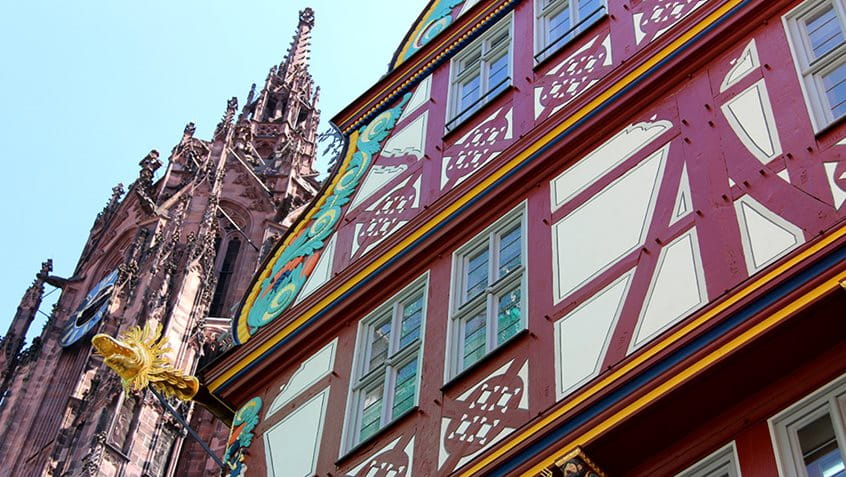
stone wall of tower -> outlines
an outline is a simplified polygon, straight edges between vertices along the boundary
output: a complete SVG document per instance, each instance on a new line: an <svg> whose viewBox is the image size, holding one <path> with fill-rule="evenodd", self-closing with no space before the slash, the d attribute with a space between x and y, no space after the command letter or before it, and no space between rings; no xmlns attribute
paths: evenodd
<svg viewBox="0 0 846 477"><path fill-rule="evenodd" d="M319 187L314 166L319 95L307 68L307 54L314 13L303 11L286 58L257 95L252 89L242 109L232 97L211 139L194 138L195 127L189 123L168 159L160 178L154 179L163 164L154 150L140 161L138 178L127 187L116 187L104 210L97 216L72 277L52 277L43 269L23 300L21 309L2 345L14 345L1 362L9 387L0 407L0 458L10 475L188 475L212 475L215 465L190 439L149 392L127 393L89 344L94 332L116 335L130 327L160 324L172 350L169 357L178 368L191 373L227 346L224 330L270 243L282 236ZM35 345L24 351L18 345L37 309L45 282L62 287L62 294ZM229 430L199 405L179 404L179 411L187 416L220 456ZM101 315L81 311L90 291L116 270L117 275ZM73 343L65 346L71 323L94 324ZM263 101L274 101L273 113L257 113ZM225 253L237 241L237 253ZM215 313L209 316L214 301Z"/></svg>

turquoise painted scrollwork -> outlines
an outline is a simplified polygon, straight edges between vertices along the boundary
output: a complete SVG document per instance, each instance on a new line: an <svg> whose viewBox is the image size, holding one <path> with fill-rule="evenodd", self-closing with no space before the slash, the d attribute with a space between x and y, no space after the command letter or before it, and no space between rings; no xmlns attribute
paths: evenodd
<svg viewBox="0 0 846 477"><path fill-rule="evenodd" d="M453 10L465 0L440 0L431 10L426 16L426 18L418 24L419 26L414 32L412 37L408 41L407 46L404 52L398 60L397 64L401 63L413 55L426 44L433 39L450 25L454 19L452 15Z"/></svg>
<svg viewBox="0 0 846 477"><path fill-rule="evenodd" d="M323 248L327 239L335 229L342 215L342 207L349 202L372 162L373 157L381 151L382 143L389 135L396 123L411 95L407 93L396 106L381 113L368 124L360 129L355 152L327 198L308 225L282 252L272 265L270 273L261 283L261 289L248 313L247 320L250 335L273 321L292 305L306 281L313 267L308 267L309 259L315 259ZM233 332L237 343L241 343L236 327Z"/></svg>
<svg viewBox="0 0 846 477"><path fill-rule="evenodd" d="M236 412L233 420L232 427L224 456L224 463L226 467L227 476L236 477L244 475L246 467L244 463L244 458L247 450L251 444L254 436L252 431L255 429L259 422L259 415L262 405L262 401L260 397L255 397L249 401Z"/></svg>

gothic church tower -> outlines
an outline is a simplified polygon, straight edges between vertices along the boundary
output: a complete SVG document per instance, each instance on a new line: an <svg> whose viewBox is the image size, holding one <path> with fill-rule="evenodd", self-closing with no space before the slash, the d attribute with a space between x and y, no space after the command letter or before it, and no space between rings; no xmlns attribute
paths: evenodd
<svg viewBox="0 0 846 477"><path fill-rule="evenodd" d="M155 150L141 159L139 175L126 190L120 184L96 219L72 277L51 276L52 264L47 261L25 294L7 334L1 342L0 382L0 461L5 463L0 475L118 476L216 475L217 469L149 393L124 394L118 380L92 351L89 338L96 332L114 335L133 325L161 324L173 351L169 356L176 366L190 373L227 347L228 323L264 254L287 229L320 187L314 167L319 113L317 107L319 91L308 71L309 40L314 21L312 10L302 10L295 36L284 60L272 69L259 93L254 84L240 110L236 98L230 99L211 140L196 138L193 122L187 125L180 141L172 150L160 180L153 179L163 164ZM180 406L220 456L229 430L198 404ZM22 342L39 306L45 282L61 288L61 295L40 336L25 350Z"/></svg>

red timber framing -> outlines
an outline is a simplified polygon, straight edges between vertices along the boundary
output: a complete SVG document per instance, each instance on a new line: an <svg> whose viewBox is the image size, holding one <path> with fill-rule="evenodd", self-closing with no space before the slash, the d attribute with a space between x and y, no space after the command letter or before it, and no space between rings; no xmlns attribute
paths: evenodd
<svg viewBox="0 0 846 477"><path fill-rule="evenodd" d="M334 122L349 137L346 164L356 151L359 130L390 107L402 111L370 169L402 171L344 207L329 249L313 269L325 266L326 279L204 373L213 394L237 408L259 395L263 404L247 462L252 472L272 474L268 434L319 400L323 408L312 467L320 475L362 475L379 466L410 475L556 475L555 462L577 451L606 475L673 475L734 440L742 475L777 475L767 419L846 371L846 330L839 321L846 294L846 229L843 224L846 171L839 145L846 133L843 121L834 121L819 133L813 130L782 17L802 2L762 0L609 0L605 16L537 65L533 58L534 1L477 1L448 27L336 117ZM455 343L456 252L517 207L523 207L527 294L521 308L525 328L461 373L450 369ZM426 300L416 405L365 439L349 437L363 324L405 287L424 275ZM512 24L511 84L448 133L451 57L502 20ZM619 292L620 297L600 339L591 340L595 370L571 378L563 342L586 306ZM635 246L622 248L609 262L584 265L618 234L627 234L629 203L644 203ZM309 363L331 344L332 359L325 371L283 402L279 398ZM593 167L579 186L572 186L581 165L613 156L621 138L646 134L615 162ZM659 294L670 262L690 272L669 298ZM490 390L499 400L478 410ZM748 101L761 107L749 119ZM631 183L650 182L645 194ZM422 123L414 142L407 137ZM619 206L600 206L616 197ZM241 311L254 307L249 296Z"/></svg>

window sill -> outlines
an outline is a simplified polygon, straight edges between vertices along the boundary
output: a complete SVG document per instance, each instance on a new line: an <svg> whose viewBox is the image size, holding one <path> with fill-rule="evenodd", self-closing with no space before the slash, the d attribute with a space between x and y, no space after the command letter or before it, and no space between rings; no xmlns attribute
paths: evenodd
<svg viewBox="0 0 846 477"><path fill-rule="evenodd" d="M814 133L814 134L817 139L828 134L833 130L846 123L846 115L845 115L838 118L827 124ZM809 114L812 113L809 109Z"/></svg>
<svg viewBox="0 0 846 477"><path fill-rule="evenodd" d="M457 382L461 381L468 375L490 362L493 358L502 354L505 350L514 346L518 341L522 341L523 337L528 336L529 332L528 328L524 328L506 341L495 348L475 363L466 368L451 378L444 384L440 388L441 393L445 393L455 386Z"/></svg>
<svg viewBox="0 0 846 477"><path fill-rule="evenodd" d="M559 53L583 38L590 32L595 29L597 25L601 24L609 15L606 10L606 13L599 17L592 23L579 32L574 35L573 38L563 43L556 48L547 51L545 56L540 60L534 60L535 65L532 69L536 72L540 69L549 64L552 58L556 57Z"/></svg>
<svg viewBox="0 0 846 477"><path fill-rule="evenodd" d="M478 117L481 113L483 111L487 110L491 104L495 102L509 92L516 90L516 88L513 83L507 86L501 91L494 95L488 100L479 106L479 108L474 111L461 121L457 122L450 129L446 129L442 137L442 141L445 142L456 133L461 130L473 119ZM455 118L450 118L447 122L447 124L454 119Z"/></svg>
<svg viewBox="0 0 846 477"><path fill-rule="evenodd" d="M361 450L373 443L383 436L390 430L400 425L401 422L408 420L410 416L419 412L419 405L415 405L391 421L371 436L358 443L345 452L336 460L334 464L339 467L345 463L349 459Z"/></svg>

